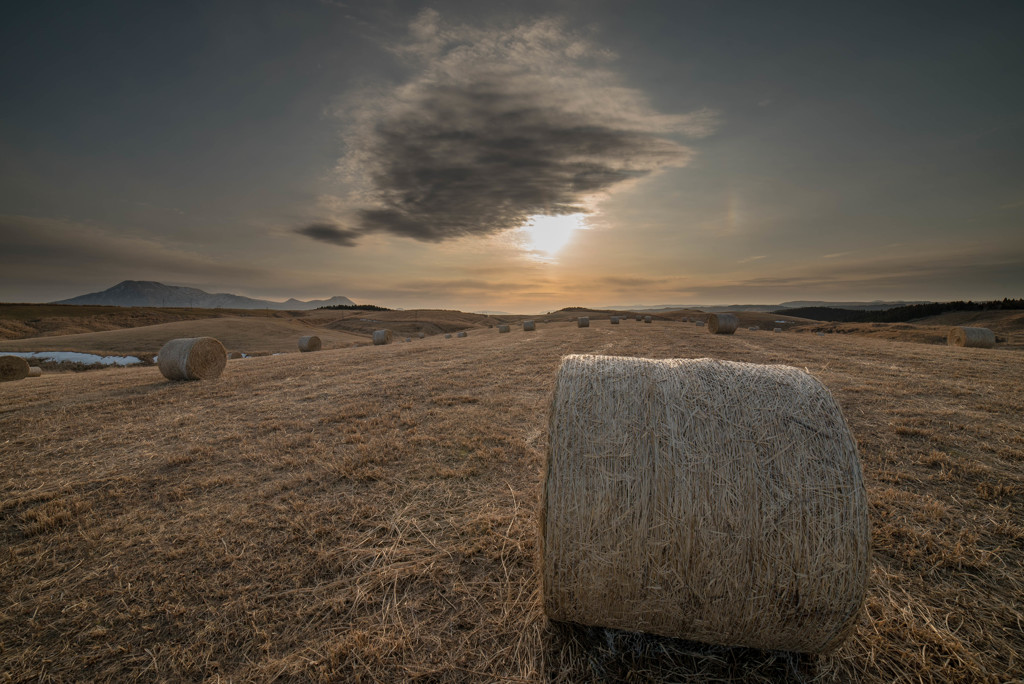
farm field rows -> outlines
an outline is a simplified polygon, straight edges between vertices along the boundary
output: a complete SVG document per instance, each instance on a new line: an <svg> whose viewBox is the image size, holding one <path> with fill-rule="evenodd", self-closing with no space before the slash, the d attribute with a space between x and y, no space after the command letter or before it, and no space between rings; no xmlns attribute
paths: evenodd
<svg viewBox="0 0 1024 684"><path fill-rule="evenodd" d="M466 339L435 337L380 347L364 346L232 360L219 380L170 384L152 367L61 373L0 385L0 505L5 553L0 563L0 671L16 681L227 679L231 680L494 681L846 681L891 682L1005 681L1024 677L1024 357L1019 349L962 349L853 335L776 334L762 329L718 337L692 324L661 320L652 325L592 319L590 329L567 322L540 323L534 333L475 328ZM541 613L537 569L537 518L550 392L560 357L570 353L721 359L791 365L808 370L833 391L858 441L869 496L873 555L867 603L854 635L835 652L818 657L724 648L602 629L550 624Z"/></svg>

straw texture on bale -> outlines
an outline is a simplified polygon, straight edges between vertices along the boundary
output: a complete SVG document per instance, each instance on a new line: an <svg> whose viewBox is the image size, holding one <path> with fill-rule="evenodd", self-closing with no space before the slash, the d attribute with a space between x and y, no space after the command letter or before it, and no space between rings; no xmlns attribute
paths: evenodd
<svg viewBox="0 0 1024 684"><path fill-rule="evenodd" d="M782 329L778 327L777 327L773 329L774 334L775 333L779 333L782 332Z"/></svg>
<svg viewBox="0 0 1024 684"><path fill-rule="evenodd" d="M947 344L951 346L986 348L992 348L996 342L994 332L987 328L975 327L959 327L952 327L948 334L947 340Z"/></svg>
<svg viewBox="0 0 1024 684"><path fill-rule="evenodd" d="M578 327L580 328L589 327L590 323L588 317L578 317Z"/></svg>
<svg viewBox="0 0 1024 684"><path fill-rule="evenodd" d="M716 334L733 334L738 326L738 321L737 317L731 314L711 314L708 318L708 324L709 332Z"/></svg>
<svg viewBox="0 0 1024 684"><path fill-rule="evenodd" d="M23 379L29 375L29 370L30 366L26 360L20 357L8 355L0 356L0 381L11 381Z"/></svg>
<svg viewBox="0 0 1024 684"><path fill-rule="evenodd" d="M35 366L30 366L29 369L28 377L39 377L42 375L42 371L41 367Z"/></svg>
<svg viewBox="0 0 1024 684"><path fill-rule="evenodd" d="M227 354L221 342L211 337L197 337L195 338L181 338L172 340L163 345L158 354L158 367L163 376L170 380L202 380L216 378L222 373L226 364Z"/></svg>
<svg viewBox="0 0 1024 684"><path fill-rule="evenodd" d="M321 350L322 346L321 340L318 336L312 335L314 336L305 336L300 338L298 345L300 352L312 352Z"/></svg>
<svg viewBox="0 0 1024 684"><path fill-rule="evenodd" d="M613 324L619 324L619 317L615 316L611 316L610 319L610 323Z"/></svg>
<svg viewBox="0 0 1024 684"><path fill-rule="evenodd" d="M457 337L460 338L464 338L468 337L468 333L465 331L461 331L457 333Z"/></svg>
<svg viewBox="0 0 1024 684"><path fill-rule="evenodd" d="M864 601L870 563L867 501L855 442L835 400L818 380L796 368L702 359L649 359L575 355L564 357L557 375L549 418L549 442L540 513L543 607L550 619L651 633L724 645L816 653L832 649L849 634Z"/></svg>
<svg viewBox="0 0 1024 684"><path fill-rule="evenodd" d="M648 324L652 323L652 319L653 320L651 316L645 316L643 320L643 322Z"/></svg>
<svg viewBox="0 0 1024 684"><path fill-rule="evenodd" d="M510 326L508 325L499 325L498 328L498 332L501 333L509 333L510 331Z"/></svg>
<svg viewBox="0 0 1024 684"><path fill-rule="evenodd" d="M374 331L372 338L374 345L383 345L390 344L393 338L393 334L391 330L386 329Z"/></svg>
<svg viewBox="0 0 1024 684"><path fill-rule="evenodd" d="M523 331L536 331L536 325L535 321L531 320L523 321Z"/></svg>

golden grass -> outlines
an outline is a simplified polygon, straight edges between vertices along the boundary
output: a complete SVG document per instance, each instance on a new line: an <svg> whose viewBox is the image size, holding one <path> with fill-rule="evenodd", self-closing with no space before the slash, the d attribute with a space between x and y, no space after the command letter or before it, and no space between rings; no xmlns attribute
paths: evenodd
<svg viewBox="0 0 1024 684"><path fill-rule="evenodd" d="M437 336L418 343L236 360L219 379L201 383L167 383L155 368L119 368L0 384L0 529L4 550L0 567L0 665L10 680L229 680L397 681L740 681L995 682L1024 677L1024 494L1023 359L1018 351L949 348L849 336L771 335L741 330L732 336L714 336L690 324L631 324L579 330L574 323L549 323L530 335L475 335L455 346ZM874 559L866 605L852 638L823 658L708 646L665 638L545 623L540 607L536 566L538 502L548 400L559 358L568 353L717 358L805 367L834 392L859 443L870 507Z"/></svg>

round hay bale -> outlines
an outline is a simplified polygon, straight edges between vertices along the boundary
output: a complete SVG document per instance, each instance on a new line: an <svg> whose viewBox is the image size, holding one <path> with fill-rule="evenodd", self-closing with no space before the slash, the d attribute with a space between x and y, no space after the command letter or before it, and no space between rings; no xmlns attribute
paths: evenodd
<svg viewBox="0 0 1024 684"><path fill-rule="evenodd" d="M652 316L647 315L649 316L644 316L643 322L647 324L653 323L652 322Z"/></svg>
<svg viewBox="0 0 1024 684"><path fill-rule="evenodd" d="M28 377L41 377L42 373L41 367L35 366L30 366L29 369Z"/></svg>
<svg viewBox="0 0 1024 684"><path fill-rule="evenodd" d="M384 345L392 343L393 335L391 330L386 329L382 330L373 331L372 339L374 345Z"/></svg>
<svg viewBox="0 0 1024 684"><path fill-rule="evenodd" d="M635 321L640 322L642 319L643 318L639 315L636 315L635 317Z"/></svg>
<svg viewBox="0 0 1024 684"><path fill-rule="evenodd" d="M991 348L995 345L996 341L994 332L987 328L959 326L950 329L947 339L947 344L951 346L966 347Z"/></svg>
<svg viewBox="0 0 1024 684"><path fill-rule="evenodd" d="M536 331L536 324L534 320L527 320L522 323L523 331Z"/></svg>
<svg viewBox="0 0 1024 684"><path fill-rule="evenodd" d="M0 381L9 381L20 380L28 377L30 367L27 361L20 357L8 355L0 356Z"/></svg>
<svg viewBox="0 0 1024 684"><path fill-rule="evenodd" d="M782 328L777 327L773 329L774 334L775 333L780 333L782 332Z"/></svg>
<svg viewBox="0 0 1024 684"><path fill-rule="evenodd" d="M453 336L449 333L447 334L445 334L444 337L446 339L451 339L452 337Z"/></svg>
<svg viewBox="0 0 1024 684"><path fill-rule="evenodd" d="M228 353L227 357L229 360L242 358L242 353L237 351L233 351ZM300 350L301 348L301 339L300 341Z"/></svg>
<svg viewBox="0 0 1024 684"><path fill-rule="evenodd" d="M455 335L459 338L464 338L468 337L468 333L465 331L460 331Z"/></svg>
<svg viewBox="0 0 1024 684"><path fill-rule="evenodd" d="M406 337L404 341L407 343L411 342L412 340L412 338L410 337Z"/></svg>
<svg viewBox="0 0 1024 684"><path fill-rule="evenodd" d="M588 317L578 317L578 327L580 328L589 327L590 323Z"/></svg>
<svg viewBox="0 0 1024 684"><path fill-rule="evenodd" d="M543 607L549 618L596 626L646 632L724 645L816 653L834 648L851 631L863 602L868 578L870 538L866 495L855 441L833 396L818 380L797 368L701 359L650 359L573 355L562 358L549 415L549 443L540 513Z"/></svg>
<svg viewBox="0 0 1024 684"><path fill-rule="evenodd" d="M163 345L158 354L158 368L165 378L175 381L212 379L218 377L224 369L227 359L227 353L221 342L211 337L176 338Z"/></svg>
<svg viewBox="0 0 1024 684"><path fill-rule="evenodd" d="M313 335L311 336L305 336L300 338L298 343L299 351L302 352L313 352L321 350L322 346L321 339L317 336Z"/></svg>
<svg viewBox="0 0 1024 684"><path fill-rule="evenodd" d="M417 338L420 339L424 339L425 335L422 331L417 334Z"/></svg>
<svg viewBox="0 0 1024 684"><path fill-rule="evenodd" d="M620 320L618 316L611 316L610 319L610 323L613 324L619 324Z"/></svg>
<svg viewBox="0 0 1024 684"><path fill-rule="evenodd" d="M711 314L708 319L708 324L709 332L716 334L733 334L738 326L738 320L736 316L731 314Z"/></svg>
<svg viewBox="0 0 1024 684"><path fill-rule="evenodd" d="M509 333L510 331L510 326L508 325L500 325L499 324L498 329L499 334L502 333Z"/></svg>

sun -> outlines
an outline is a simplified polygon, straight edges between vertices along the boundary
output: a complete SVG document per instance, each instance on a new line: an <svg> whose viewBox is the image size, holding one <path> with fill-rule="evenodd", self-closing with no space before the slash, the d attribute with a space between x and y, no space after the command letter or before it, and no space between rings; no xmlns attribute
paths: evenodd
<svg viewBox="0 0 1024 684"><path fill-rule="evenodd" d="M586 228L585 219L586 215L581 213L574 214L550 216L546 215L532 215L520 229L524 237L527 248L536 255L542 258L549 258L554 256L566 246L577 230Z"/></svg>

